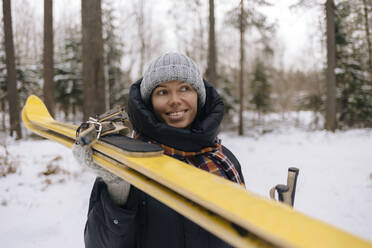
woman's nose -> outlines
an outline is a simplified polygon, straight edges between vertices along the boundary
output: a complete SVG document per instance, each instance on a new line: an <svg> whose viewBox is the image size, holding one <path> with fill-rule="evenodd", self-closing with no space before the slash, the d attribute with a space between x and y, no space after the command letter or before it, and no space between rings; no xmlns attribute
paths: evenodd
<svg viewBox="0 0 372 248"><path fill-rule="evenodd" d="M173 104L177 104L181 102L181 100L180 95L176 92L174 92L170 94L170 103Z"/></svg>

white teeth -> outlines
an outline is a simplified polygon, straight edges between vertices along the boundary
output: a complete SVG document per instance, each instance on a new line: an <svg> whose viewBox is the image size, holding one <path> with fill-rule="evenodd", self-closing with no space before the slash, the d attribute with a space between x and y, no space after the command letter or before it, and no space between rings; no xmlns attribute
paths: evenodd
<svg viewBox="0 0 372 248"><path fill-rule="evenodd" d="M184 111L180 111L178 112L174 112L168 114L171 116L175 116L180 115L184 113Z"/></svg>

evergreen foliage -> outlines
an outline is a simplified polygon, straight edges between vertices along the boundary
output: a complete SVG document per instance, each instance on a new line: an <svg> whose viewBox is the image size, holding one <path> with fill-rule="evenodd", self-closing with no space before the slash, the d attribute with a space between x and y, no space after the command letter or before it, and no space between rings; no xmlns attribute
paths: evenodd
<svg viewBox="0 0 372 248"><path fill-rule="evenodd" d="M244 5L243 18L245 34L244 48L250 53L245 59L246 65L255 57L260 57L252 71L248 72L247 66L243 66L244 74L251 77L244 82L244 109L248 106L261 113L273 110L283 111L309 109L318 112L324 112L326 99L325 89L318 87L314 82L323 83L324 77L315 79L311 71L301 75L285 70L281 76L271 66L272 57L262 56L281 49L272 45L275 27L259 9L263 6L270 6L270 0L250 0ZM372 127L372 78L371 57L369 53L371 37L367 35L372 25L371 13L372 7L370 0L362 1L335 0L336 57L337 105L337 120L339 128L360 127ZM137 62L140 55L136 45L139 31L136 25L136 16L127 9L118 16L112 0L103 0L102 5L102 18L104 45L104 58L106 89L102 94L106 94L106 103L111 109L115 104L126 105L129 85L132 81L130 74L137 75ZM56 36L55 77L57 110L62 110L66 116L82 112L83 101L81 28L80 23L74 26L68 24L70 19L56 29L61 36ZM19 18L18 28L15 37L16 63L16 73L20 105L23 105L28 95L35 94L40 96L43 83L41 58L42 44L41 39L30 39L30 37L41 37L31 21L35 17L31 15L26 18ZM185 1L182 8L172 10L179 27L176 33L179 50L183 50L196 61L203 71L206 63L206 4L199 1ZM236 115L238 108L238 59L236 52L236 43L229 39L223 40L221 36L216 47L220 47L221 58L218 62L218 91L224 100L227 117ZM162 44L160 34L156 33L162 29L163 25L153 25L145 24L146 50L145 59L150 58L152 53ZM2 112L9 108L5 99L7 88L4 43L3 45L4 33L0 31L0 100ZM233 28L239 29L239 7L237 3L234 9L226 12L225 22ZM323 7L325 1L316 2L298 0L299 4L305 7L317 5ZM190 8L190 16L200 11L197 18L190 20L189 16L182 12ZM228 36L229 34L225 28L220 30ZM315 68L315 72L323 75L324 73ZM124 31L125 35L121 36L118 31ZM158 30L152 30L155 26L159 26ZM27 10L28 4L21 8ZM174 8L181 3L174 3ZM24 24L30 22L30 27ZM149 17L148 22L154 21ZM149 10L145 8L143 13Z"/></svg>
<svg viewBox="0 0 372 248"><path fill-rule="evenodd" d="M25 102L28 96L32 94L40 95L41 90L41 86L40 82L42 74L41 73L41 67L37 65L31 65L24 63L19 59L16 59L16 77L18 82L17 87L18 92L21 105ZM0 47L0 101L4 101L5 105L5 100L7 89L7 71L5 61L5 52L4 47L2 44Z"/></svg>
<svg viewBox="0 0 372 248"><path fill-rule="evenodd" d="M71 106L74 116L78 110L80 112L83 104L83 88L81 74L82 76L82 49L80 28L76 27L70 27L66 29L66 37L64 41L64 48L55 64L55 90L56 102L61 110L65 113L66 119L67 117Z"/></svg>
<svg viewBox="0 0 372 248"><path fill-rule="evenodd" d="M250 103L254 106L254 109L260 113L265 113L269 111L271 107L270 93L270 89L271 87L268 78L267 71L264 64L261 60L257 58L255 64L255 66L252 80L250 81L251 95Z"/></svg>
<svg viewBox="0 0 372 248"><path fill-rule="evenodd" d="M219 71L219 86L217 89L218 92L222 98L224 103L224 111L225 115L224 119L228 121L230 121L233 115L238 111L233 108L238 104L238 100L236 96L233 91L233 87L236 82L232 79L230 78L228 73L227 73L225 68L220 68Z"/></svg>
<svg viewBox="0 0 372 248"><path fill-rule="evenodd" d="M123 56L124 44L120 39L117 33L117 25L118 21L114 11L113 6L110 1L106 1L108 2L103 2L102 16L103 20L103 28L104 50L104 56L106 77L108 89L108 97L109 109L113 108L116 103L122 105L127 102L126 90L127 86L125 82L130 80L129 75L122 71L121 67L121 61Z"/></svg>
<svg viewBox="0 0 372 248"><path fill-rule="evenodd" d="M368 79L368 68L366 65L366 46L364 41L361 37L360 22L363 20L359 18L358 8L355 8L355 3L348 1L341 1L336 5L337 12L335 20L336 36L336 46L337 50L336 61L337 68L336 69L337 93L338 109L338 123L339 127L372 127L372 86Z"/></svg>
<svg viewBox="0 0 372 248"><path fill-rule="evenodd" d="M21 105L23 105L26 101L28 96L33 94L40 95L42 91L41 86L41 82L40 77L41 73L41 66L35 65L25 65L17 64L16 67L16 75L18 83L17 85L18 87L18 92Z"/></svg>
<svg viewBox="0 0 372 248"><path fill-rule="evenodd" d="M6 71L5 56L5 52L3 44L4 43L2 38L1 37L0 52L0 90L1 94L0 98L2 102L4 95L6 91Z"/></svg>

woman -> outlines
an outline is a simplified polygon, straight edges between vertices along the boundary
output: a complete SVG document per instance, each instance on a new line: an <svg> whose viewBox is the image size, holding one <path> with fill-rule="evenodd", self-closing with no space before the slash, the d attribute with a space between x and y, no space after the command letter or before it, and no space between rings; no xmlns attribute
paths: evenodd
<svg viewBox="0 0 372 248"><path fill-rule="evenodd" d="M149 66L142 79L136 82L131 86L128 106L128 114L135 132L135 138L159 144L163 147L164 153L191 165L226 178L237 183L243 184L244 180L239 163L232 153L223 146L217 136L223 115L224 107L222 100L214 88L203 80L198 69L193 61L187 56L177 53L166 53L153 61ZM230 247L229 245L158 201L119 178L100 168L92 162L91 151L76 144L73 149L74 155L80 163L95 169L99 176L94 185L91 196L87 222L85 230L85 247L176 247Z"/></svg>

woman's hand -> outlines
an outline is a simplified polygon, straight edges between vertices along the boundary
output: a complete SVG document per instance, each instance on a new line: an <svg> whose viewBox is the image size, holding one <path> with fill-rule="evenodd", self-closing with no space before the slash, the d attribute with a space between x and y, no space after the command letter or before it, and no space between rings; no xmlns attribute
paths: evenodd
<svg viewBox="0 0 372 248"><path fill-rule="evenodd" d="M98 176L102 178L107 185L109 194L114 202L119 205L123 205L126 203L129 193L130 188L130 184L121 178L111 173L95 163L92 156L93 152L91 148L87 146L83 147L84 146L78 144L74 144L72 148L73 155L75 159L78 163L80 165L84 168L88 168Z"/></svg>

